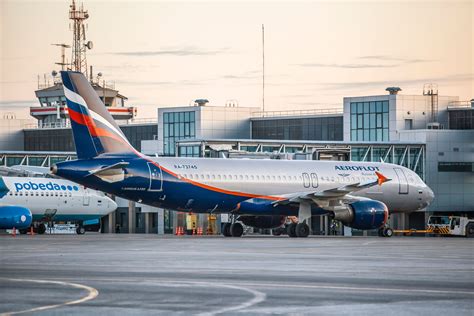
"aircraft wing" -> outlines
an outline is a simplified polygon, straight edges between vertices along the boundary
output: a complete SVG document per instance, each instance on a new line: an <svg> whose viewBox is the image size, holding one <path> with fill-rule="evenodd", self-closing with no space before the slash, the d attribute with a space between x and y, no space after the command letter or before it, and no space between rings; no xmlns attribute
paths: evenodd
<svg viewBox="0 0 474 316"><path fill-rule="evenodd" d="M309 203L313 202L321 206L328 207L326 206L341 204L333 202L347 202L361 200L369 200L366 198L353 196L352 193L371 187L382 184L391 180L387 178L378 172L375 172L377 176L377 180L372 182L364 183L355 183L342 186L321 191L305 192L294 193L283 196L283 199L273 202L272 205L280 205L297 204L306 202Z"/></svg>

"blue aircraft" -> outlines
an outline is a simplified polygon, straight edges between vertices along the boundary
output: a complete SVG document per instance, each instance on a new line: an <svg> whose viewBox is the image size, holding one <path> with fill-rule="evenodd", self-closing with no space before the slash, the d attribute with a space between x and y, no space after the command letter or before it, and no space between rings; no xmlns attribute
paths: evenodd
<svg viewBox="0 0 474 316"><path fill-rule="evenodd" d="M274 228L283 225L287 216L297 216L299 222L289 225L288 232L290 237L306 237L310 233L307 221L311 216L326 214L348 226L359 229L379 229L380 235L390 236L392 231L386 224L390 212L411 212L426 207L433 198L433 193L415 172L401 166L383 163L367 163L359 162L223 159L163 157L151 158L140 153L133 148L107 110L98 96L82 73L68 71L61 74L77 152L78 160L59 163L50 168L53 174L95 189L144 204L179 211L199 213L231 213L232 222L223 226L223 234L227 236L240 237L244 231L241 223L261 228Z"/></svg>

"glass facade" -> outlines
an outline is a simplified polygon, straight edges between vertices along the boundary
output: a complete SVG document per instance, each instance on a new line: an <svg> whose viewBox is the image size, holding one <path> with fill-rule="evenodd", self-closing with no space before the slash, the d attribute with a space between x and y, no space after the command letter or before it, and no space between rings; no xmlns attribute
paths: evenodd
<svg viewBox="0 0 474 316"><path fill-rule="evenodd" d="M351 161L379 162L382 160L387 163L391 163L403 166L414 171L424 180L424 175L425 157L424 152L425 150L424 145L414 145L410 146L402 145L398 146L376 145L368 145L364 146L351 146Z"/></svg>
<svg viewBox="0 0 474 316"><path fill-rule="evenodd" d="M167 112L163 113L163 152L165 156L175 156L175 145L176 141L183 139L191 138L195 138L196 134L195 117L195 111L187 111L185 112ZM186 154L188 152L186 148ZM199 152L199 148L197 151Z"/></svg>
<svg viewBox="0 0 474 316"><path fill-rule="evenodd" d="M470 129L474 129L474 109L469 109L465 110L453 110L448 112L449 118L449 129L455 129L459 130Z"/></svg>
<svg viewBox="0 0 474 316"><path fill-rule="evenodd" d="M252 139L264 139L287 140L299 140L334 141L343 140L343 116L338 116L336 117L320 117L306 118L284 119L277 119L255 120L252 121Z"/></svg>
<svg viewBox="0 0 474 316"><path fill-rule="evenodd" d="M72 130L68 128L69 129L44 129L24 130L24 147L26 151L54 151L75 152L75 147L72 134Z"/></svg>
<svg viewBox="0 0 474 316"><path fill-rule="evenodd" d="M128 125L120 126L121 130L129 141L132 146L139 151L141 151L141 140L151 140L155 139L158 133L158 128L157 124L151 124L149 125Z"/></svg>
<svg viewBox="0 0 474 316"><path fill-rule="evenodd" d="M180 147L179 148L179 156L182 157L200 157L200 150L199 146L182 146Z"/></svg>
<svg viewBox="0 0 474 316"><path fill-rule="evenodd" d="M389 141L389 104L388 99L384 101L360 102L350 102L350 113L351 141Z"/></svg>
<svg viewBox="0 0 474 316"><path fill-rule="evenodd" d="M24 145L25 151L54 151L75 152L75 145L73 140L72 131L70 128L65 129L44 129L24 130ZM139 151L141 151L141 140L153 140L157 134L157 124L151 124L147 125L131 125L119 126L133 147Z"/></svg>

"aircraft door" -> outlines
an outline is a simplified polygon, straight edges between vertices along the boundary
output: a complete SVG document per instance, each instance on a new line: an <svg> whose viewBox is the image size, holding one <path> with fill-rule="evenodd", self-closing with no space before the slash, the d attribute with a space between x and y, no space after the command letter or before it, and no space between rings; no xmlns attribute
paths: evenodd
<svg viewBox="0 0 474 316"><path fill-rule="evenodd" d="M150 174L149 179L150 177L149 189L147 190L152 191L162 191L163 180L162 177L162 171L159 167L157 163L148 162L149 174Z"/></svg>
<svg viewBox="0 0 474 316"><path fill-rule="evenodd" d="M89 206L90 202L90 197L88 189L84 188L83 205L84 206Z"/></svg>
<svg viewBox="0 0 474 316"><path fill-rule="evenodd" d="M397 176L399 185L399 194L408 194L409 192L409 187L407 178L402 168L394 168L394 170Z"/></svg>

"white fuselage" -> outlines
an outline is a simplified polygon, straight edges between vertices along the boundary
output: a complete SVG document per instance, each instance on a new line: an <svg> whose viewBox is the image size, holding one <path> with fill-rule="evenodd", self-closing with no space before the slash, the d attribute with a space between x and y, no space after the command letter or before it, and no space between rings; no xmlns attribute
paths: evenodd
<svg viewBox="0 0 474 316"><path fill-rule="evenodd" d="M108 214L117 208L116 203L101 192L86 188L73 182L66 180L49 178L29 177L2 177L1 179L8 190L0 199L0 206L14 205L26 207L31 211L35 220L52 216L54 220L59 220L66 221L96 219Z"/></svg>
<svg viewBox="0 0 474 316"><path fill-rule="evenodd" d="M363 184L377 180L376 170L391 180L380 186L375 186L353 193L353 195L380 201L386 204L391 212L407 212L419 210L427 206L433 200L433 193L417 174L411 170L398 165L382 163L336 161L308 161L229 159L170 158L151 158L164 169L176 174L181 181L188 181L218 190L247 193L259 196L271 196L276 197L295 192L319 192L357 183Z"/></svg>

